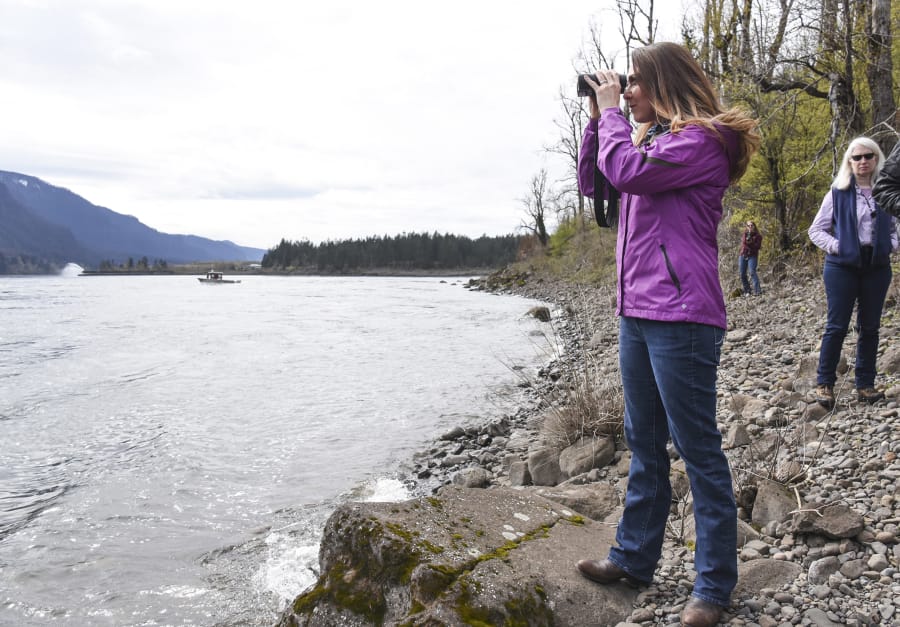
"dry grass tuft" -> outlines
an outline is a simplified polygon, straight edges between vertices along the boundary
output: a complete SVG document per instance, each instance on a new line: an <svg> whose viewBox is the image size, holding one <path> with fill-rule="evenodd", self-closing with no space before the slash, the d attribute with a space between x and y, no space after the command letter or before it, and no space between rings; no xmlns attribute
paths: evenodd
<svg viewBox="0 0 900 627"><path fill-rule="evenodd" d="M602 374L586 367L584 372L576 373L576 379L565 399L551 408L543 427L544 436L548 444L562 449L585 437L610 437L619 438L623 435L624 413L624 398L618 372Z"/></svg>

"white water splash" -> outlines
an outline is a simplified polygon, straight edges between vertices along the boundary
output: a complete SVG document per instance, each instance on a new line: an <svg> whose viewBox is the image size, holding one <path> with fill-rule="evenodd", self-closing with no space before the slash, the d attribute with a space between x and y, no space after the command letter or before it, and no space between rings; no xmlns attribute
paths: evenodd
<svg viewBox="0 0 900 627"><path fill-rule="evenodd" d="M275 594L285 603L289 603L301 592L315 583L318 576L318 561L319 539L299 538L287 533L273 532L265 540L268 550L268 557L257 571L253 579L257 588Z"/></svg>
<svg viewBox="0 0 900 627"><path fill-rule="evenodd" d="M74 263L68 263L60 272L60 277L70 278L79 276L83 272L83 268L79 265Z"/></svg>
<svg viewBox="0 0 900 627"><path fill-rule="evenodd" d="M364 484L362 491L363 501L372 502L397 502L407 500L411 497L410 493L406 486L399 480L390 478L380 478Z"/></svg>
<svg viewBox="0 0 900 627"><path fill-rule="evenodd" d="M302 524L298 528L293 525L275 530L266 537L267 558L254 575L254 583L257 588L275 594L285 603L289 603L301 592L314 584L318 577L318 557L321 535L318 529L313 529L312 525ZM351 500L371 502L399 502L410 498L410 492L402 482L393 478L382 477L363 483L346 495Z"/></svg>

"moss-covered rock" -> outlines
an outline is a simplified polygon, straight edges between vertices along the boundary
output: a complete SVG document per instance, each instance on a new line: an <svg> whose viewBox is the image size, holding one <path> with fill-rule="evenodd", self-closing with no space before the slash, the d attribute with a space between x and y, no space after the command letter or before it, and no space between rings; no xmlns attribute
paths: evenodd
<svg viewBox="0 0 900 627"><path fill-rule="evenodd" d="M422 626L505 625L513 627L585 624L615 624L629 615L635 592L624 586L597 586L580 577L573 565L578 558L603 556L612 540L611 530L541 497L510 489L475 490L448 486L438 495L404 504L362 503L342 506L328 520L320 549L321 575L315 586L301 594L281 617L280 626L346 626L393 625Z"/></svg>

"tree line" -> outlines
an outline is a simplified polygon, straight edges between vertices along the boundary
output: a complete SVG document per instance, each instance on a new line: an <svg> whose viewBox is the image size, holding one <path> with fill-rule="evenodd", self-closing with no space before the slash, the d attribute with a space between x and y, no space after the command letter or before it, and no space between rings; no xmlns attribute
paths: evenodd
<svg viewBox="0 0 900 627"><path fill-rule="evenodd" d="M168 270L168 261L161 259L154 259L151 263L148 257L144 256L135 261L133 257L129 257L127 261L117 264L113 259L102 260L99 265L99 270L102 271L136 270L140 271L159 270Z"/></svg>
<svg viewBox="0 0 900 627"><path fill-rule="evenodd" d="M900 11L888 0L699 0L682 17L680 42L691 50L714 83L727 106L741 106L758 120L763 143L743 180L728 193L726 223L739 224L754 218L777 251L785 252L807 244L806 231L838 167L840 158L850 140L862 134L874 138L887 155L898 139L896 86L892 26L900 17ZM557 180L548 179L547 167L533 175L528 193L521 199L525 216L522 226L546 243L548 221L555 216L560 223L590 224L590 201L579 194L576 183L577 161L582 133L588 119L585 101L574 94L574 79L559 89L560 113L554 121L558 129L557 139L543 148L563 169ZM618 24L618 35L604 38L596 23L590 24L586 43L574 54L573 69L592 72L609 67L628 74L632 49L655 42L659 23L654 0L616 0L614 14L601 16L603 22Z"/></svg>
<svg viewBox="0 0 900 627"><path fill-rule="evenodd" d="M404 234L393 236L372 236L362 239L331 241L315 244L307 240L289 241L285 239L265 253L261 267L268 269L328 273L340 273L369 270L431 271L494 268L513 262L527 239L516 235L470 237L436 233Z"/></svg>
<svg viewBox="0 0 900 627"><path fill-rule="evenodd" d="M56 264L46 259L31 255L23 254L16 254L6 255L0 251L0 275L11 274L50 274L58 271L59 269Z"/></svg>

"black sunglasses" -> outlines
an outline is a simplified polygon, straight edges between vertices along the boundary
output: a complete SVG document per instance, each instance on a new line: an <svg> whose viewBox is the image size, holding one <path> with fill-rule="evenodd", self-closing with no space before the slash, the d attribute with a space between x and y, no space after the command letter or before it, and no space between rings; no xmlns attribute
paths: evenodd
<svg viewBox="0 0 900 627"><path fill-rule="evenodd" d="M859 161L863 159L867 160L871 160L875 157L875 153L870 152L866 153L854 155L850 157L853 161Z"/></svg>

